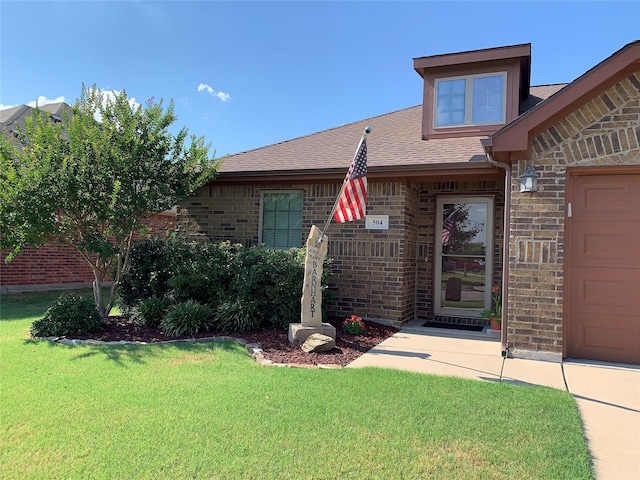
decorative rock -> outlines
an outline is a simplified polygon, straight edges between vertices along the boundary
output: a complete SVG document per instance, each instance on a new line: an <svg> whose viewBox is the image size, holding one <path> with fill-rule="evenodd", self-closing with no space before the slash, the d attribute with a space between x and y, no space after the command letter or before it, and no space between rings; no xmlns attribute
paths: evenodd
<svg viewBox="0 0 640 480"><path fill-rule="evenodd" d="M333 349L336 343L334 339L328 336L316 333L309 336L305 341L302 346L302 350L307 353L317 352L316 353L329 351Z"/></svg>

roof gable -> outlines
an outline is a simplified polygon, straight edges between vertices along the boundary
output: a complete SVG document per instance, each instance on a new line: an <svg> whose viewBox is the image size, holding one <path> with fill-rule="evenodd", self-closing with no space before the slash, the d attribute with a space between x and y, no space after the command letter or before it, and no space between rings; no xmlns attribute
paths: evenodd
<svg viewBox="0 0 640 480"><path fill-rule="evenodd" d="M504 153L519 152L526 154L529 147L530 139L538 133L553 125L556 121L590 100L632 72L640 70L640 40L628 44L594 67L550 97L499 130L490 136L487 146L491 147L494 155L502 156L501 160L507 160Z"/></svg>

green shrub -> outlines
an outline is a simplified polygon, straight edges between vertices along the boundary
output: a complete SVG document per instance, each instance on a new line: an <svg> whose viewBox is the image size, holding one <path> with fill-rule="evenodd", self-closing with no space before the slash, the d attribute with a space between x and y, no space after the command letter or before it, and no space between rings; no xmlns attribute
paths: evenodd
<svg viewBox="0 0 640 480"><path fill-rule="evenodd" d="M304 250L294 248L287 250L269 250L264 248L254 247L240 252L237 256L237 264L234 280L234 287L236 298L239 302L244 303L254 302L259 313L263 318L265 322L277 328L287 328L289 323L299 322L301 309L300 301L304 272Z"/></svg>
<svg viewBox="0 0 640 480"><path fill-rule="evenodd" d="M118 292L122 307L126 312L136 305L140 300L155 297L160 298L166 296L170 290L169 281L170 275L170 260L168 240L160 238L150 238L136 241L130 252L128 267L124 273Z"/></svg>
<svg viewBox="0 0 640 480"><path fill-rule="evenodd" d="M232 246L229 242L215 243L190 243L173 241L170 246L169 253L171 268L171 276L169 283L174 301L179 302L192 299L215 308L229 296L229 285L233 278L234 262L234 253L238 246Z"/></svg>
<svg viewBox="0 0 640 480"><path fill-rule="evenodd" d="M124 276L120 294L125 311L129 311L142 299L156 297L168 298L175 304L190 300L209 306L216 312L222 303L249 305L263 323L280 328L287 328L288 324L300 322L300 301L304 272L305 249L273 250L257 247L246 248L241 245L232 245L228 242L208 243L187 242L177 237L166 239L151 239L138 242L133 249L129 266ZM321 286L323 306L323 320L327 318L327 307L335 296L327 287L332 268L331 259L326 259L324 265Z"/></svg>
<svg viewBox="0 0 640 480"><path fill-rule="evenodd" d="M249 332L258 329L262 323L262 319L257 310L255 302L244 303L237 300L224 302L220 305L217 311L216 320L218 327L225 332L233 331L242 332Z"/></svg>
<svg viewBox="0 0 640 480"><path fill-rule="evenodd" d="M214 324L213 311L210 307L199 303L193 300L188 300L174 305L163 318L160 324L160 329L166 334L170 336L176 336L191 335L209 330Z"/></svg>
<svg viewBox="0 0 640 480"><path fill-rule="evenodd" d="M131 310L131 314L134 324L143 327L158 328L170 304L169 300L165 298L157 298L153 297L140 300Z"/></svg>
<svg viewBox="0 0 640 480"><path fill-rule="evenodd" d="M33 322L30 328L31 335L35 337L80 335L96 331L102 329L102 322L93 300L72 293L68 293L60 296L47 310L42 318Z"/></svg>

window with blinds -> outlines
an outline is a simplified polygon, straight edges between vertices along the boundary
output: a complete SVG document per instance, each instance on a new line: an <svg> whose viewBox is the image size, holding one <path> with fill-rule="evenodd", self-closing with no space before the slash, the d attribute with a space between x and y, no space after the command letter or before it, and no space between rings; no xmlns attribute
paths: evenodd
<svg viewBox="0 0 640 480"><path fill-rule="evenodd" d="M303 193L299 191L271 191L273 192L262 192L261 213L261 237L260 242L269 248L280 249L284 249L292 247L300 247L302 244L302 223Z"/></svg>

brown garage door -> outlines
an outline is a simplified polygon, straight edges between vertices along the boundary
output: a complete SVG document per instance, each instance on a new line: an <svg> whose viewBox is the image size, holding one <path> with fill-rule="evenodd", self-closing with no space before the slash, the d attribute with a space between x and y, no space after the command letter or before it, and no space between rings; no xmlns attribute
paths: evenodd
<svg viewBox="0 0 640 480"><path fill-rule="evenodd" d="M571 212L567 222L568 260L565 290L567 303L567 325L566 353L568 357L630 363L640 363L640 174L623 175L570 176L569 200Z"/></svg>

